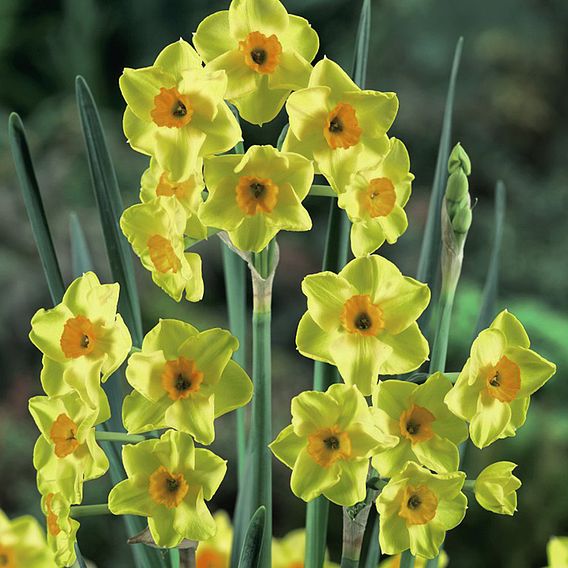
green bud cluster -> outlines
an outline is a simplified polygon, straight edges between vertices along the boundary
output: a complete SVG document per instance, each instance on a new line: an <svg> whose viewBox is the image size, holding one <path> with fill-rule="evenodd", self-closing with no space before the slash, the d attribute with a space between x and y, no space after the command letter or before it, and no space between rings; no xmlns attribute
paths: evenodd
<svg viewBox="0 0 568 568"><path fill-rule="evenodd" d="M456 235L463 235L467 233L471 225L472 220L471 201L469 193L469 188L468 177L471 172L471 163L467 154L459 142L453 149L450 155L448 165L449 176L446 189L445 198L447 214L453 230Z"/></svg>

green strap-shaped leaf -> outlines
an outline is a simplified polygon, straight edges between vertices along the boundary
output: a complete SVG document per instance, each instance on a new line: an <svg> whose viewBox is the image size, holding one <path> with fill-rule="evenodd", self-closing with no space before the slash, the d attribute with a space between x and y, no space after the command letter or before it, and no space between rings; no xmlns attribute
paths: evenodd
<svg viewBox="0 0 568 568"><path fill-rule="evenodd" d="M86 238L78 217L75 212L71 212L70 217L70 232L71 254L73 277L76 278L89 271L94 271L94 266Z"/></svg>
<svg viewBox="0 0 568 568"><path fill-rule="evenodd" d="M47 282L53 304L55 305L61 303L65 288L44 209L27 141L23 124L18 114L12 113L9 119L9 140L22 195Z"/></svg>
<svg viewBox="0 0 568 568"><path fill-rule="evenodd" d="M378 566L380 557L379 532L379 517L376 513L373 524L370 529L369 534L369 538L367 552L365 561L364 568L375 568Z"/></svg>
<svg viewBox="0 0 568 568"><path fill-rule="evenodd" d="M414 568L415 562L415 558L410 552L410 550L407 550L402 553L400 563L400 568Z"/></svg>
<svg viewBox="0 0 568 568"><path fill-rule="evenodd" d="M356 39L356 47L354 52L352 77L354 81L360 88L364 89L367 71L368 57L370 41L371 19L371 0L364 0L361 11Z"/></svg>
<svg viewBox="0 0 568 568"><path fill-rule="evenodd" d="M139 347L142 340L142 328L139 302L133 267L131 250L120 229L119 222L123 209L123 205L115 172L106 143L99 115L94 100L87 84L79 75L76 80L76 93L81 123L87 150L90 172L100 216L106 246L113 279L121 285L119 309L132 335L134 344Z"/></svg>
<svg viewBox="0 0 568 568"><path fill-rule="evenodd" d="M253 516L248 527L238 566L240 568L258 568L259 564L264 537L266 518L266 510L264 506L260 506Z"/></svg>
<svg viewBox="0 0 568 568"><path fill-rule="evenodd" d="M441 207L448 176L447 167L450 151L452 120L457 77L463 46L463 40L461 36L456 45L445 106L440 142L428 212L427 222L425 227L417 273L417 279L428 284L432 288L435 282L440 260L441 246Z"/></svg>
<svg viewBox="0 0 568 568"><path fill-rule="evenodd" d="M506 187L502 181L498 181L496 185L495 192L494 228L495 228L490 259L482 297L482 302L475 331L474 338L478 335L480 331L489 326L496 314L496 306L498 291L499 270L505 217L506 211Z"/></svg>

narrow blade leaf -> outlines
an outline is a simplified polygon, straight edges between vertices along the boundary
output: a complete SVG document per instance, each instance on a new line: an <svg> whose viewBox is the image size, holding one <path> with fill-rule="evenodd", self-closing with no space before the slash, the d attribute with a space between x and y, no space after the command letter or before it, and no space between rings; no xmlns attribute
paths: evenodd
<svg viewBox="0 0 568 568"><path fill-rule="evenodd" d="M94 267L92 259L85 235L78 217L73 211L70 215L70 232L71 250L73 277L76 278L89 271L93 271Z"/></svg>
<svg viewBox="0 0 568 568"><path fill-rule="evenodd" d="M257 568L259 564L264 537L266 518L266 510L264 506L260 506L251 519L246 535L241 555L238 566L240 568Z"/></svg>
<svg viewBox="0 0 568 568"><path fill-rule="evenodd" d="M47 220L25 133L24 126L18 114L12 113L9 118L9 140L22 195L48 286L53 304L55 305L61 303L65 288Z"/></svg>
<svg viewBox="0 0 568 568"><path fill-rule="evenodd" d="M352 78L357 85L364 90L365 84L367 69L369 48L371 32L371 0L364 0L360 15L356 39L356 45L354 53Z"/></svg>
<svg viewBox="0 0 568 568"><path fill-rule="evenodd" d="M498 290L499 269L506 209L506 187L502 181L498 181L496 186L495 193L494 225L495 229L489 265L482 297L482 302L476 327L475 336L477 336L481 330L489 326L495 315Z"/></svg>
<svg viewBox="0 0 568 568"><path fill-rule="evenodd" d="M84 79L78 75L76 82L76 96L88 157L90 172L100 216L106 246L113 279L121 285L121 292L119 309L129 327L135 345L140 346L142 339L142 326L138 295L134 274L131 252L127 241L120 230L119 222L123 209L123 205L114 168L109 153L97 108L89 88Z"/></svg>
<svg viewBox="0 0 568 568"><path fill-rule="evenodd" d="M448 175L447 166L450 150L452 119L457 78L464 40L461 36L456 45L446 100L441 134L437 159L428 212L427 222L425 227L417 273L417 279L428 284L432 288L435 280L440 260L441 244L441 209L443 197Z"/></svg>

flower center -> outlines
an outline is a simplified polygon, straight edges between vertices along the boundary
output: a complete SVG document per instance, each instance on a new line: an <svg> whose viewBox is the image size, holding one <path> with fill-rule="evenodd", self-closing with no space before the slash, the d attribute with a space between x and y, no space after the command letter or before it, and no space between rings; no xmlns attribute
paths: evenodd
<svg viewBox="0 0 568 568"><path fill-rule="evenodd" d="M162 273L172 272L177 273L181 266L181 263L174 250L170 241L166 238L158 234L154 234L148 239L147 244L149 251L150 258L156 269L158 271Z"/></svg>
<svg viewBox="0 0 568 568"><path fill-rule="evenodd" d="M203 380L204 374L196 368L195 362L181 356L175 360L167 361L161 376L161 384L171 400L176 400L188 398L191 394L199 391Z"/></svg>
<svg viewBox="0 0 568 568"><path fill-rule="evenodd" d="M60 346L66 358L76 358L89 354L94 350L96 342L95 330L94 326L89 319L84 316L80 315L66 321L60 340Z"/></svg>
<svg viewBox="0 0 568 568"><path fill-rule="evenodd" d="M156 188L156 196L175 196L179 200L183 199L186 195L188 191L189 182L181 182L174 184L169 181L168 172L163 172L159 180L158 184Z"/></svg>
<svg viewBox="0 0 568 568"><path fill-rule="evenodd" d="M272 180L268 178L260 178L252 176L242 176L239 181L235 189L236 197L236 201L241 210L250 216L260 213L271 213L277 204L279 190L278 186L274 184Z"/></svg>
<svg viewBox="0 0 568 568"><path fill-rule="evenodd" d="M323 133L326 140L330 148L334 149L341 148L348 148L358 143L362 132L358 122L355 109L349 103L339 103L329 114L326 120Z"/></svg>
<svg viewBox="0 0 568 568"><path fill-rule="evenodd" d="M396 195L394 186L390 179L386 178L375 178L370 181L367 190L361 194L363 208L367 211L372 218L380 217L389 215L394 208L396 201Z"/></svg>
<svg viewBox="0 0 568 568"><path fill-rule="evenodd" d="M182 473L171 473L165 466L161 466L151 474L149 478L149 492L150 496L156 503L161 504L170 509L177 507L182 501L188 492L189 486Z"/></svg>
<svg viewBox="0 0 568 568"><path fill-rule="evenodd" d="M489 368L486 377L486 391L489 396L503 402L510 402L514 400L521 387L520 369L518 365L503 355L496 365Z"/></svg>
<svg viewBox="0 0 568 568"><path fill-rule="evenodd" d="M179 128L188 124L191 120L193 113L191 105L187 96L180 94L176 87L167 89L162 87L159 93L154 99L154 107L151 112L152 119L157 126L163 126L171 128Z"/></svg>
<svg viewBox="0 0 568 568"><path fill-rule="evenodd" d="M53 423L50 432L50 437L55 446L54 450L57 457L59 458L63 458L73 453L80 445L76 437L77 435L78 428L75 422L69 418L66 414L61 413Z"/></svg>
<svg viewBox="0 0 568 568"><path fill-rule="evenodd" d="M350 333L356 333L361 335L376 336L384 327L383 313L380 307L372 303L369 295L355 295L345 302L342 313L340 317L343 328Z"/></svg>
<svg viewBox="0 0 568 568"><path fill-rule="evenodd" d="M269 74L273 73L279 64L282 51L282 47L276 35L266 36L259 32L250 32L246 39L239 42L239 49L244 56L245 64L259 74Z"/></svg>
<svg viewBox="0 0 568 568"><path fill-rule="evenodd" d="M402 496L399 512L399 516L405 519L407 525L420 525L425 524L432 520L436 514L438 503L438 499L434 492L424 485L421 485L416 487L408 486L404 489Z"/></svg>
<svg viewBox="0 0 568 568"><path fill-rule="evenodd" d="M212 548L208 547L206 549L206 543L202 542L199 547L199 551L196 558L196 568L226 568L229 564L229 560L226 555Z"/></svg>
<svg viewBox="0 0 568 568"><path fill-rule="evenodd" d="M401 414L399 421L401 435L410 440L413 444L431 439L434 434L432 428L432 424L435 420L435 416L427 409L414 404Z"/></svg>
<svg viewBox="0 0 568 568"><path fill-rule="evenodd" d="M7 546L0 543L0 567L5 568L16 568L16 561L14 552L12 548Z"/></svg>
<svg viewBox="0 0 568 568"><path fill-rule="evenodd" d="M308 437L308 453L317 464L323 467L329 467L337 461L343 459L349 459L351 455L351 441L348 434L340 430L338 426L336 424L330 428L326 428L319 430Z"/></svg>
<svg viewBox="0 0 568 568"><path fill-rule="evenodd" d="M52 502L55 495L53 493L49 493L46 498L47 519L47 523L48 533L53 536L57 536L61 531L61 529L58 524L58 519L55 513L52 508Z"/></svg>

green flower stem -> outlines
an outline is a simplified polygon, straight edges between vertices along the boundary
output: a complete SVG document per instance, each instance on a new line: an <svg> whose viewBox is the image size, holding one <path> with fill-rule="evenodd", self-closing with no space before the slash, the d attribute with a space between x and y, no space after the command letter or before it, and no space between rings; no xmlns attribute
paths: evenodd
<svg viewBox="0 0 568 568"><path fill-rule="evenodd" d="M83 505L71 506L70 511L70 516L73 518L111 514L107 503L102 504L90 505Z"/></svg>
<svg viewBox="0 0 568 568"><path fill-rule="evenodd" d="M330 186L326 185L321 185L313 184L309 192L309 196L315 196L328 197L337 198L337 194Z"/></svg>
<svg viewBox="0 0 568 568"><path fill-rule="evenodd" d="M411 554L410 550L405 550L401 555L400 568L414 568L415 562L415 557Z"/></svg>
<svg viewBox="0 0 568 568"><path fill-rule="evenodd" d="M196 568L196 549L192 547L188 548L179 550L179 568Z"/></svg>
<svg viewBox="0 0 568 568"><path fill-rule="evenodd" d="M133 345L131 348L130 353L131 354L137 353L141 352L141 348L137 347Z"/></svg>
<svg viewBox="0 0 568 568"><path fill-rule="evenodd" d="M252 401L251 442L250 450L252 474L252 510L256 511L261 505L266 508L266 517L263 543L259 566L271 567L272 517L272 459L268 444L272 441L271 408L271 301L274 270L273 266L275 243L271 242L261 253L254 255L252 275L253 291L252 346L253 367L252 372L255 392Z"/></svg>
<svg viewBox="0 0 568 568"><path fill-rule="evenodd" d="M247 360L247 350L246 337L247 333L246 310L246 263L222 242L223 263L230 330L239 342L239 348L233 357L241 367L246 368ZM238 476L238 486L242 486L245 473L246 454L245 408L237 408L236 413L236 433Z"/></svg>
<svg viewBox="0 0 568 568"><path fill-rule="evenodd" d="M446 362L449 336L450 331L451 319L458 280L458 278L442 291L439 302L440 318L432 350L429 370L430 374L440 371L444 371Z"/></svg>
<svg viewBox="0 0 568 568"><path fill-rule="evenodd" d="M471 479L467 479L464 483L463 489L467 491L473 492L475 487L476 479L470 480Z"/></svg>
<svg viewBox="0 0 568 568"><path fill-rule="evenodd" d="M358 505L354 507L343 507L343 538L341 564L341 568L357 568L359 565L364 534L371 506L373 502L373 497L377 495L375 490L368 490L368 497L362 509L355 513L354 510Z"/></svg>
<svg viewBox="0 0 568 568"><path fill-rule="evenodd" d="M96 440L101 441L107 441L127 443L136 443L144 441L147 439L146 436L137 434L131 434L116 432L96 431L95 436Z"/></svg>

